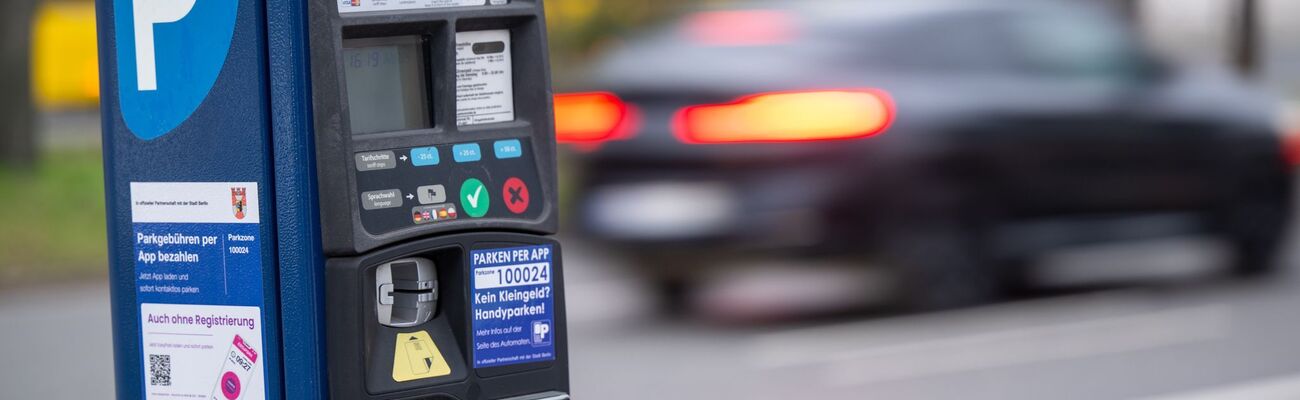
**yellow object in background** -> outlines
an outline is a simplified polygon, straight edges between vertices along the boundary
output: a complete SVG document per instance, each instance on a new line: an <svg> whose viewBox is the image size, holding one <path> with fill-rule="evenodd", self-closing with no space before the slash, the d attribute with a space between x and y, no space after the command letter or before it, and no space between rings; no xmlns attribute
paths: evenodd
<svg viewBox="0 0 1300 400"><path fill-rule="evenodd" d="M37 12L34 27L32 49L32 74L34 95L38 106L44 109L67 109L92 108L98 105L99 93L95 10L93 2L43 2Z"/></svg>

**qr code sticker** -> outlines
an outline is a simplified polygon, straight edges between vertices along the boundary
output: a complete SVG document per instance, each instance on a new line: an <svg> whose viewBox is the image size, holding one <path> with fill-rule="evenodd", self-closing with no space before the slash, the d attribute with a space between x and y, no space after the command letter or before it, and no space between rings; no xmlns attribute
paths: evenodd
<svg viewBox="0 0 1300 400"><path fill-rule="evenodd" d="M150 382L150 386L171 386L171 359L170 355L160 355L152 354L148 356L149 360Z"/></svg>

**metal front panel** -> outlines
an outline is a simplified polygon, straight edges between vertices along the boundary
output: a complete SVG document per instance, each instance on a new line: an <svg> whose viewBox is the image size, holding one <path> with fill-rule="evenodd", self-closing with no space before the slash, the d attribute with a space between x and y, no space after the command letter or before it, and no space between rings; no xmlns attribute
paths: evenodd
<svg viewBox="0 0 1300 400"><path fill-rule="evenodd" d="M309 3L311 48L312 87L323 245L328 255L353 255L388 244L439 233L501 229L548 234L556 231L555 146L544 18L540 0L495 1L474 7L435 1L439 7L383 11L340 11L345 5L329 0L315 0ZM422 195L433 186L442 186L445 202L421 202ZM388 120L382 110L403 121ZM413 114L427 112L427 121ZM411 91L413 84L423 91Z"/></svg>

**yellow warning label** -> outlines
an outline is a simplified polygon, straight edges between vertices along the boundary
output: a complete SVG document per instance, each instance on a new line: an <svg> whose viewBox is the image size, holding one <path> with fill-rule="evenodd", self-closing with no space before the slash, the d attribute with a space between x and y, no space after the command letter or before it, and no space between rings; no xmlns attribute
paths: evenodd
<svg viewBox="0 0 1300 400"><path fill-rule="evenodd" d="M448 364L429 335L426 331L418 331L413 333L399 333L397 337L394 358L392 378L397 382L403 382L420 379L449 375L451 371Z"/></svg>

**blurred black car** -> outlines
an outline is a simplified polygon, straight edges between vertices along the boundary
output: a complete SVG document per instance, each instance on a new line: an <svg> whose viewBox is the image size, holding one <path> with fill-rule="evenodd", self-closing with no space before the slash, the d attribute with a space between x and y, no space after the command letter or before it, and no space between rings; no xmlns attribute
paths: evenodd
<svg viewBox="0 0 1300 400"><path fill-rule="evenodd" d="M878 0L752 3L743 8L701 11L627 43L598 62L588 82L591 93L557 96L560 140L574 142L582 174L577 218L581 232L622 251L670 297L683 291L696 274L718 262L743 257L846 257L856 260L882 259L899 266L910 285L904 300L917 307L948 307L987 300L1024 285L1025 270L1037 254L1073 245L1206 233L1224 236L1236 249L1235 271L1248 275L1267 271L1287 219L1291 183L1270 101L1230 76L1166 63L1144 48L1122 18L1085 2L1011 1Z"/></svg>

